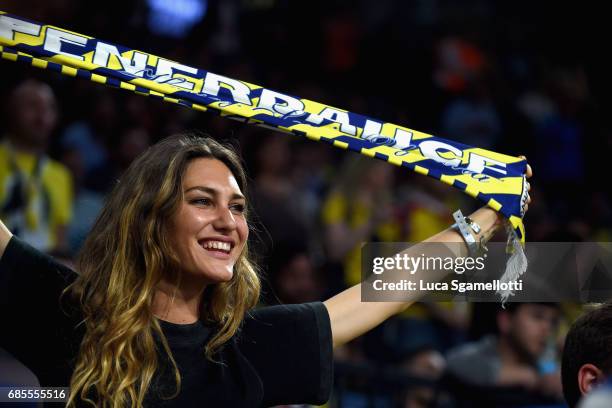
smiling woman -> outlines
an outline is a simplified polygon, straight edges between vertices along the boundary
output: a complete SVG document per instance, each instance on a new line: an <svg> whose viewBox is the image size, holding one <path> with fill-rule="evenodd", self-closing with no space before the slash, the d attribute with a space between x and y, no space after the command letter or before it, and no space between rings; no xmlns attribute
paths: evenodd
<svg viewBox="0 0 612 408"><path fill-rule="evenodd" d="M200 278L203 284L229 281L232 277L234 266L246 243L248 228L244 212L246 202L239 185L231 170L221 160L208 158L199 158L190 163L182 180L184 198L176 214L172 219L169 232L177 253L182 262L181 267L195 279Z"/></svg>
<svg viewBox="0 0 612 408"><path fill-rule="evenodd" d="M323 404L330 396L332 381L332 349L358 336L411 305L411 301L362 303L359 284L325 301L253 309L259 299L260 281L248 250L248 211L245 174L235 152L209 138L180 134L157 143L135 160L114 188L81 251L77 265L78 274L25 244L0 224L0 321L12 330L0 331L0 345L24 362L37 375L42 386L71 386L69 407L88 402L93 406L250 407L300 403ZM470 217L482 227L475 240L488 239L500 224L498 214L489 209L480 209ZM450 228L430 239L439 242L462 242L462 236ZM453 256L466 256L465 247Z"/></svg>
<svg viewBox="0 0 612 408"><path fill-rule="evenodd" d="M248 228L245 215L245 198L242 194L240 185L230 169L223 161L215 158L197 158L190 162L182 179L182 200L176 212L171 218L168 228L168 236L177 259L180 259L180 272L176 275L181 281L182 290L172 294L172 290L177 287L177 282L172 282L163 276L153 301L153 313L167 321L178 323L192 323L198 320L201 295L207 285L230 281L234 273L234 268L244 250L248 235Z"/></svg>

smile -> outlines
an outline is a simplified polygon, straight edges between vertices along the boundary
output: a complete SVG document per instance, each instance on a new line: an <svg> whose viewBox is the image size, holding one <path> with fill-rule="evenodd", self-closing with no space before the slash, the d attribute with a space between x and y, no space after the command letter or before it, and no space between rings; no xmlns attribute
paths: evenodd
<svg viewBox="0 0 612 408"><path fill-rule="evenodd" d="M217 250L229 253L229 252L232 248L232 247L228 242L214 241L206 241L203 246L205 250L206 249L217 249Z"/></svg>
<svg viewBox="0 0 612 408"><path fill-rule="evenodd" d="M220 251L225 253L229 253L231 250L231 244L227 242L208 240L202 244L203 248L209 250L215 250Z"/></svg>

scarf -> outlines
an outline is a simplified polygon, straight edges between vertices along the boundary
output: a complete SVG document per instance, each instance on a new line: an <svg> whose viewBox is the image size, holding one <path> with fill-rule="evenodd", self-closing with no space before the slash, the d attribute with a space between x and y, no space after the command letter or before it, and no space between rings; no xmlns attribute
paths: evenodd
<svg viewBox="0 0 612 408"><path fill-rule="evenodd" d="M522 219L527 198L526 161L519 158L459 143L366 116L283 93L186 65L150 54L49 25L42 24L0 11L0 50L2 58L123 89L202 111L209 111L225 117L330 144L336 147L350 150L403 167L446 183L479 200L500 213L508 220L510 258L501 281L516 280L527 268L522 245L525 241L525 231ZM504 301L511 293L501 293Z"/></svg>

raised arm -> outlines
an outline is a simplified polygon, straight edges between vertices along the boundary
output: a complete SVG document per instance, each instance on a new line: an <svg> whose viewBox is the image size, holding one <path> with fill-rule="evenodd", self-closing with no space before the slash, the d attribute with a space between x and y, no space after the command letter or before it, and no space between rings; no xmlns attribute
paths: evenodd
<svg viewBox="0 0 612 408"><path fill-rule="evenodd" d="M418 300L418 295L414 293L414 298L399 302L361 302L361 284L357 284L334 296L324 302L330 317L334 348L340 346L365 333L378 325L390 317L405 310L413 303ZM486 242L502 224L500 214L486 206L471 214L470 218L481 226L481 231L475 237L478 242L482 235ZM463 237L453 229L449 228L429 238L424 242L453 243L463 243ZM448 250L453 252L453 256L457 257L469 255L467 245L449 245ZM424 249L416 245L406 250L406 255L418 257ZM531 168L527 166L527 177L531 177L532 173Z"/></svg>
<svg viewBox="0 0 612 408"><path fill-rule="evenodd" d="M418 295L415 291L412 299L400 302L361 302L361 284L357 284L324 302L330 316L334 348L340 346L372 329L390 317L406 309L417 300ZM482 231L476 238L482 235L489 236L493 234L501 224L499 218L498 213L491 209L485 207L480 209L469 217L482 227ZM449 228L424 241L426 242L453 243L460 243L464 241L459 233ZM449 245L448 250L453 251L452 256L459 257L468 255L467 245ZM416 245L405 251L408 256L418 257L423 251L422 247Z"/></svg>
<svg viewBox="0 0 612 408"><path fill-rule="evenodd" d="M12 234L9 229L5 226L3 222L0 220L0 258L1 258L12 236Z"/></svg>

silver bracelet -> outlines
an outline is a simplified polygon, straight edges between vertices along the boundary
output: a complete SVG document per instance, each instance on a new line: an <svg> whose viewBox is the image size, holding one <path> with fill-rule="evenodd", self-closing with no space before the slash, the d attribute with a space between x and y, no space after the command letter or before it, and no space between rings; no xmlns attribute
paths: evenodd
<svg viewBox="0 0 612 408"><path fill-rule="evenodd" d="M488 251L482 237L477 243L475 236L470 232L470 228L475 234L479 234L482 230L479 224L478 224L470 218L463 216L461 210L458 210L453 213L453 217L456 222L451 228L457 230L467 244L470 256L475 257L482 257Z"/></svg>

